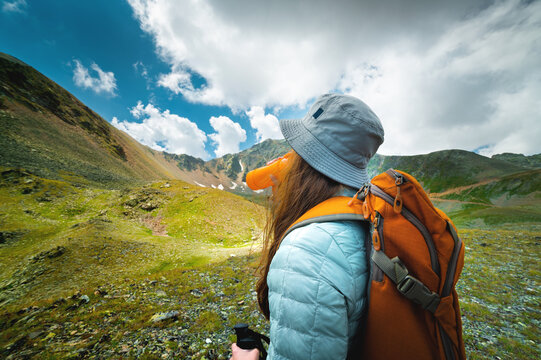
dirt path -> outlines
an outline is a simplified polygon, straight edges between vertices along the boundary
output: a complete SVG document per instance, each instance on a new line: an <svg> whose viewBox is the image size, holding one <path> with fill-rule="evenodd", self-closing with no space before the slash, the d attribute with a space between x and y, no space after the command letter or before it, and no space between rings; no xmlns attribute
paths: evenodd
<svg viewBox="0 0 541 360"><path fill-rule="evenodd" d="M445 191L440 193L432 193L431 192L430 197L437 198L451 194L455 194L474 188L499 180L498 178L491 178L474 184L456 187Z"/></svg>

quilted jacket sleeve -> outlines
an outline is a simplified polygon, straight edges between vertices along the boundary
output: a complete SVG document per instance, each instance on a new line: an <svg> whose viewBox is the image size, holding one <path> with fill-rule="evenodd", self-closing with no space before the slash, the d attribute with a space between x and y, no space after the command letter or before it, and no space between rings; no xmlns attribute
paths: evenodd
<svg viewBox="0 0 541 360"><path fill-rule="evenodd" d="M269 302L271 319L269 358L273 360L332 359L346 359L349 344L358 328L359 323L366 300L366 286L368 279L368 270L364 250L364 241L367 231L357 222L332 222L328 223L311 224L293 231L284 239L272 262L267 280L269 287Z"/></svg>

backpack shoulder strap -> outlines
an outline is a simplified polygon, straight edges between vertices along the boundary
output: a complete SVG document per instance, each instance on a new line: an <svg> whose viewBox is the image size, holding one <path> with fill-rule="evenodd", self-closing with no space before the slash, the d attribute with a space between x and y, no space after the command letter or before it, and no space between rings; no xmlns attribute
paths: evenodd
<svg viewBox="0 0 541 360"><path fill-rule="evenodd" d="M358 201L351 202L351 197L338 196L327 199L309 210L293 223L284 234L283 238L292 231L297 228L316 222L324 222L350 220L365 220L362 209L362 203Z"/></svg>

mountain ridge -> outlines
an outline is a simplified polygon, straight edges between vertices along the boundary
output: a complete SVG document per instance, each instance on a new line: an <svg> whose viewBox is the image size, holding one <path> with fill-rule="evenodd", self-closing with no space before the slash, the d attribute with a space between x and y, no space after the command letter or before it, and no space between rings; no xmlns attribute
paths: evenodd
<svg viewBox="0 0 541 360"><path fill-rule="evenodd" d="M93 185L139 182L163 179L180 179L199 186L215 188L247 196L255 194L245 184L246 173L287 152L290 148L285 140L266 140L242 151L206 161L186 154L173 154L157 151L141 144L102 118L68 92L36 70L10 55L0 53L0 165L15 168L19 167L48 178L67 179ZM541 167L541 154L528 156L508 153L494 155L490 158L463 150L454 149L437 151L427 154L403 156L375 155L368 164L368 174L373 176L390 168L396 168L410 173L417 178L429 192L439 193L455 187L467 186L491 179Z"/></svg>

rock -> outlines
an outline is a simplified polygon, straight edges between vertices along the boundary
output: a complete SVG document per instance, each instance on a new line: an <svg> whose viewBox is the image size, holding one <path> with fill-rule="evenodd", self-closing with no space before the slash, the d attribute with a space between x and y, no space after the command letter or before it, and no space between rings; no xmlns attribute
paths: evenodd
<svg viewBox="0 0 541 360"><path fill-rule="evenodd" d="M156 285L157 284L157 280L153 280L148 283L151 285Z"/></svg>
<svg viewBox="0 0 541 360"><path fill-rule="evenodd" d="M133 207L137 206L138 202L138 200L137 198L132 196L130 199L125 202L124 201L124 205L129 207Z"/></svg>
<svg viewBox="0 0 541 360"><path fill-rule="evenodd" d="M103 289L99 288L94 292L94 294L99 296L103 296L107 295L107 291Z"/></svg>
<svg viewBox="0 0 541 360"><path fill-rule="evenodd" d="M28 335L29 339L33 339L37 338L44 333L42 332L44 331L34 331L36 332L32 332Z"/></svg>
<svg viewBox="0 0 541 360"><path fill-rule="evenodd" d="M161 297L167 297L167 296L166 292L162 290L159 290L156 292L156 296Z"/></svg>
<svg viewBox="0 0 541 360"><path fill-rule="evenodd" d="M66 303L67 300L64 298L60 298L56 300L53 303L53 305L57 305L55 306Z"/></svg>
<svg viewBox="0 0 541 360"><path fill-rule="evenodd" d="M192 295L197 297L201 297L203 294L200 290L196 289L192 289L191 291L190 289L190 292Z"/></svg>
<svg viewBox="0 0 541 360"><path fill-rule="evenodd" d="M213 341L209 338L206 338L205 342L208 344L211 344L212 342Z"/></svg>
<svg viewBox="0 0 541 360"><path fill-rule="evenodd" d="M84 304L89 303L90 300L88 296L86 295L82 295L79 302L81 303L79 304Z"/></svg>
<svg viewBox="0 0 541 360"><path fill-rule="evenodd" d="M179 311L173 310L175 311L163 312L157 313L152 316L150 320L152 322L158 322L170 319L177 319L179 314Z"/></svg>
<svg viewBox="0 0 541 360"><path fill-rule="evenodd" d="M141 209L148 211L151 211L159 207L156 203L148 202L141 205Z"/></svg>
<svg viewBox="0 0 541 360"><path fill-rule="evenodd" d="M31 258L32 261L35 262L48 258L50 259L58 257L62 255L66 252L66 248L62 246L58 246L54 248L53 249L42 252L36 255Z"/></svg>
<svg viewBox="0 0 541 360"><path fill-rule="evenodd" d="M1 231L0 234L0 244L3 244L11 240L15 240L19 238L23 235L23 232L19 231Z"/></svg>

